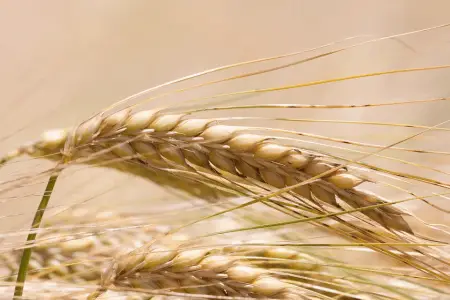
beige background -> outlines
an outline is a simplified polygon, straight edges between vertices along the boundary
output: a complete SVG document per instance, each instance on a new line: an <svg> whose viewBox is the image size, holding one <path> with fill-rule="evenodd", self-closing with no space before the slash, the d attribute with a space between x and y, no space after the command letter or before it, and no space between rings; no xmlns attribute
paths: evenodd
<svg viewBox="0 0 450 300"><path fill-rule="evenodd" d="M35 138L45 129L72 125L114 102L146 88L183 76L226 64L308 49L350 37L360 37L343 44L435 26L449 22L450 1L383 0L363 1L303 0L141 1L0 1L0 111L0 149L2 153ZM368 45L326 58L270 74L240 81L234 81L166 98L149 106L165 103L178 104L184 100L227 92L275 86L384 70L450 64L450 27L415 35ZM233 103L309 103L313 104L368 103L441 97L449 95L448 70L385 76L235 99ZM59 182L51 207L86 201L89 205L114 207L138 201L142 206L162 194L143 180L97 169L84 169L76 173L70 172ZM434 125L448 118L449 105L445 102L426 105L413 105L393 108L313 111L309 110L229 112L229 115L244 115L289 116L298 118L331 119L378 121ZM269 125L345 138L388 144L416 131L355 126L296 123L290 124L271 121ZM29 221L43 188L44 179L3 195L0 206L0 230L5 231ZM1 180L9 180L25 174L33 174L50 166L45 162L28 162L9 165L0 172ZM418 139L407 146L447 151L448 135L433 133ZM400 158L427 163L445 169L449 157L435 155L421 156L390 152ZM207 77L213 79L275 65L269 64L255 65ZM427 209L422 216L435 222L443 221L443 215ZM411 168L406 169L448 181L448 176ZM207 79L197 79L196 84ZM229 116L222 111L219 116Z"/></svg>

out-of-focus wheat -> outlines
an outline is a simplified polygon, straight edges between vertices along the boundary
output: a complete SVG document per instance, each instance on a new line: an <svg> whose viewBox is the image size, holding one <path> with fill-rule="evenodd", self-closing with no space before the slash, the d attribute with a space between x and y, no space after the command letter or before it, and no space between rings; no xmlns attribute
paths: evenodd
<svg viewBox="0 0 450 300"><path fill-rule="evenodd" d="M79 210L74 212L67 213L50 219L39 232L39 237L35 242L34 250L31 256L29 269L31 277L35 279L52 279L63 280L67 282L97 282L100 277L100 273L120 248L141 246L150 241L156 235L164 233L168 228L164 226L143 225L141 220L129 220L122 215L110 212L99 212L95 214ZM11 278L15 276L22 252L20 248L8 252L2 253L0 258L4 266L8 266ZM124 224L128 226L123 229Z"/></svg>

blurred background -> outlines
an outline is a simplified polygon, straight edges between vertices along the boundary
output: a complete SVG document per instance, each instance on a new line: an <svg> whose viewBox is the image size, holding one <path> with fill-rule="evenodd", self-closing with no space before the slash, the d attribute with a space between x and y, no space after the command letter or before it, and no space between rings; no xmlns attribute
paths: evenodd
<svg viewBox="0 0 450 300"><path fill-rule="evenodd" d="M445 0L424 1L418 0L338 0L297 0L139 1L98 0L94 1L0 1L0 111L0 153L4 153L38 137L46 129L73 125L117 101L142 90L183 76L228 64L305 50L355 37L336 45L282 61L287 62L370 39L441 25L449 21L450 2ZM232 81L170 96L145 105L151 107L163 104L178 105L183 101L228 92L265 88L351 75L389 70L450 64L450 27L366 45L280 71L236 81ZM375 77L254 96L224 99L230 103L248 104L253 103L354 104L415 100L449 96L450 91L448 81L450 71L445 70L417 72ZM51 205L50 215L73 203L109 208L132 206L136 203L143 207L158 198L167 200L166 194L144 180L104 169L82 168L76 171L69 171L59 180ZM244 115L407 123L433 126L447 119L450 106L445 102L352 110L260 110L219 112L219 116ZM266 122L272 126L385 145L416 132L401 128L327 124ZM0 205L0 232L27 227L45 185L44 179L3 195ZM2 181L33 174L52 165L42 161L27 161L11 164L0 171ZM433 132L402 145L443 151L448 150L448 135ZM398 158L425 163L443 170L448 169L448 156L389 152ZM250 65L184 83L180 87L279 65L278 62ZM400 165L401 169L448 181L445 174ZM443 222L444 215L426 206L422 217L437 223ZM373 162L392 167L392 162L374 158ZM411 201L406 207L419 210ZM443 198L438 203L448 205ZM198 101L199 106L209 103ZM405 188L416 188L405 184ZM168 91L176 87L162 89Z"/></svg>

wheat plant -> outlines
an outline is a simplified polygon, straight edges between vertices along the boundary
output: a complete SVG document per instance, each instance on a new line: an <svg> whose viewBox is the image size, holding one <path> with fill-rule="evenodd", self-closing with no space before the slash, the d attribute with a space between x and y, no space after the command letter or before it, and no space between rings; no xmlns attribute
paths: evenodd
<svg viewBox="0 0 450 300"><path fill-rule="evenodd" d="M17 235L28 235L25 245L4 243L0 260L5 293L15 286L14 298L115 299L120 296L126 299L444 299L450 283L448 255L445 250L448 234L446 224L429 224L399 204L418 200L440 212L449 212L432 202L434 198L447 199L449 184L443 179L421 174L431 172L449 176L445 171L384 153L420 154L448 158L448 152L401 145L431 132L447 133L447 119L430 126L404 123L290 118L281 116L265 117L247 116L248 111L267 110L340 110L390 108L400 110L410 106L449 103L446 94L436 98L357 104L331 103L327 105L292 103L221 104L216 102L230 97L257 95L380 76L399 76L404 73L446 71L448 65L422 66L406 69L385 70L287 85L221 93L163 107L139 110L139 106L169 95L182 96L184 92L279 71L370 44L385 42L433 30L447 30L446 25L361 42L297 60L304 51L220 67L178 79L147 90L120 101L74 127L47 131L37 140L19 147L2 158L1 163L6 167L24 155L55 163L54 167L32 174L18 177L1 183L2 195L50 178L30 229ZM143 178L182 196L178 199L181 209L162 201L158 205L165 205L165 212L133 213L80 212L69 208L42 221L59 177L70 176L71 168L80 165L89 168L107 168ZM415 132L387 144L370 143L272 126L277 122L301 123L342 124L410 129ZM156 90L246 65L258 65L265 62L276 62L277 66L203 82L150 96ZM385 267L341 260L341 254L358 255L365 253L376 260L387 260ZM403 193L407 197L391 199L375 191L384 188ZM399 163L420 172L405 172L389 166ZM366 160L374 157L388 161L388 166L381 166ZM326 47L337 46L337 42L308 51L322 51ZM286 63L277 63L283 59L292 59ZM217 111L221 116L207 115ZM267 125L251 125L261 121ZM325 241L316 241L322 235Z"/></svg>

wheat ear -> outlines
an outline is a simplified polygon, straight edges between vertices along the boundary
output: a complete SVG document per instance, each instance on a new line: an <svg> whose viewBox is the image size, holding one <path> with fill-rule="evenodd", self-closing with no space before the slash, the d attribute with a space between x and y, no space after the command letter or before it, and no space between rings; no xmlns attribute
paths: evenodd
<svg viewBox="0 0 450 300"><path fill-rule="evenodd" d="M248 298L291 299L328 299L329 295L346 295L353 299L351 295L345 293L343 285L331 282L325 284L316 278L305 275L308 271L314 271L319 269L318 260L289 248L269 246L263 247L248 246L244 244L231 246L206 246L194 248L168 238L161 244L153 246L145 250L141 248L123 255L119 256L103 276L101 289L90 296L93 300L102 292L107 290L109 286L135 288L150 294L169 292L205 295L210 295L212 299L218 296L225 296L230 299ZM302 276L294 276L296 272L307 272ZM316 284L307 284L312 282Z"/></svg>
<svg viewBox="0 0 450 300"><path fill-rule="evenodd" d="M202 197L215 197L219 191L230 194L236 185L227 184L227 180L247 188L264 184L277 188L295 185L310 178L331 170L336 167L326 156L291 146L285 146L276 138L247 133L251 128L216 124L214 120L189 118L182 114L166 114L153 110L132 113L128 110L123 110L106 117L96 116L72 130L57 130L44 133L41 139L30 145L19 148L18 152L36 156L45 155L56 159L69 158L75 162L96 162L108 159L114 162L123 160L127 162L126 169L154 180L158 183L168 185ZM338 198L354 208L358 208L387 202L386 200L376 195L355 188L366 179L350 173L346 168L341 168L309 184L295 188L291 192L299 202L315 207L327 207L341 208ZM377 209L362 211L365 215L387 228L412 233L411 229L402 217L403 212L399 209L389 206L384 206ZM223 189L210 188L218 186ZM243 188L237 190L242 193Z"/></svg>

